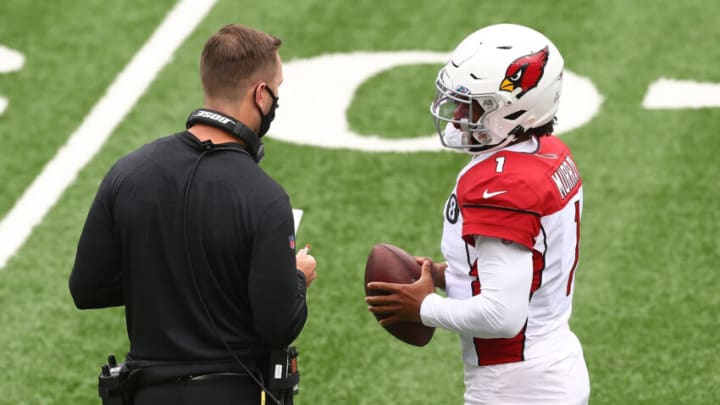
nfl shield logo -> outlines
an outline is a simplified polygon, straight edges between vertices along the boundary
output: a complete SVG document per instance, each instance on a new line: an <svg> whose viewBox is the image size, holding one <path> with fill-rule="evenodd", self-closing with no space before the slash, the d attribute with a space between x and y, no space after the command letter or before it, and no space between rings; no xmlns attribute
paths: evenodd
<svg viewBox="0 0 720 405"><path fill-rule="evenodd" d="M294 235L290 235L289 238L289 245L290 249L295 250L296 245L295 242L295 237Z"/></svg>

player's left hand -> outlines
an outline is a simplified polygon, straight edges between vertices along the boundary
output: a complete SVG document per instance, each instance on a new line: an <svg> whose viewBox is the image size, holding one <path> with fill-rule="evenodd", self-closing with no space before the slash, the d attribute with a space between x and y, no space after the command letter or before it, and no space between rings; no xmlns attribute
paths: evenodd
<svg viewBox="0 0 720 405"><path fill-rule="evenodd" d="M401 321L409 321L420 322L420 309L422 302L426 296L434 292L434 286L431 271L431 261L425 260L422 265L421 276L418 280L411 284L403 284L379 282L372 282L368 284L368 288L379 295L368 296L364 299L369 306L368 309L375 314L382 315L385 317L379 321L382 326L386 326Z"/></svg>
<svg viewBox="0 0 720 405"><path fill-rule="evenodd" d="M440 289L445 290L446 287L445 282L445 273L448 266L447 262L438 263L434 263L431 258L423 256L415 256L415 260L421 267L426 260L430 261L430 265L432 278L435 287Z"/></svg>

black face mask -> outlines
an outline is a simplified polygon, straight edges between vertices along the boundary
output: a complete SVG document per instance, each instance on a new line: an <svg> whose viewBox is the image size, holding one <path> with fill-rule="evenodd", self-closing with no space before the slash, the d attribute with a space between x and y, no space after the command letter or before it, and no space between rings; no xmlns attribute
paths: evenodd
<svg viewBox="0 0 720 405"><path fill-rule="evenodd" d="M263 113L262 109L257 104L256 106L259 112L261 118L261 122L260 127L258 131L258 136L261 137L265 135L269 129L271 123L275 117L275 110L279 107L278 103L279 97L276 97L272 91L268 86L263 87L268 91L273 100L271 107L267 115Z"/></svg>

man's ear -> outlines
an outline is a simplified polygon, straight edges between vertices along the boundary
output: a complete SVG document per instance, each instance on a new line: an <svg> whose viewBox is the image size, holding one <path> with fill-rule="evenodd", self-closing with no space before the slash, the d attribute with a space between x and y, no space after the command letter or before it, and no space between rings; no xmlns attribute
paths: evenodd
<svg viewBox="0 0 720 405"><path fill-rule="evenodd" d="M264 82L261 82L256 85L255 86L253 92L254 102L258 105L263 105L264 93L263 88L268 85Z"/></svg>

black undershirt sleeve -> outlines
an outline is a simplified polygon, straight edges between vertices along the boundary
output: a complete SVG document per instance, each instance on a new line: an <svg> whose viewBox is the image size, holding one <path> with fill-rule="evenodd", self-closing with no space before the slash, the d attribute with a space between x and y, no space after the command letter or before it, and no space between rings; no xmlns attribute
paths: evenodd
<svg viewBox="0 0 720 405"><path fill-rule="evenodd" d="M296 269L293 222L292 213L289 200L285 197L278 199L267 207L253 238L252 256L248 282L248 290L256 332L263 341L277 348L287 346L298 336L304 325L307 318L307 310L305 298L306 289L304 275Z"/></svg>
<svg viewBox="0 0 720 405"><path fill-rule="evenodd" d="M69 279L69 288L76 306L81 309L101 308L124 305L123 294L121 252L115 237L110 199L114 177L112 169L104 179L96 195L91 207L80 238L77 249L75 263Z"/></svg>

